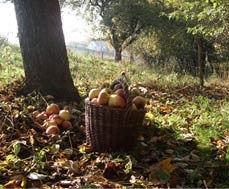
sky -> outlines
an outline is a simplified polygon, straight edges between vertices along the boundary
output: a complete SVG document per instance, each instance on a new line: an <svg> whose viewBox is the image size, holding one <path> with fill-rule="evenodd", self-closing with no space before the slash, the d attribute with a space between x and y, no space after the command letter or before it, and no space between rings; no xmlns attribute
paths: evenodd
<svg viewBox="0 0 229 189"><path fill-rule="evenodd" d="M68 8L64 8L62 11L62 21L65 38L66 43L75 42L81 43L89 40L91 35L91 30L89 25L88 24L82 17L74 15L73 11ZM0 3L0 36L3 36L7 38L12 43L18 43L17 32L17 23L14 9L14 5L11 3Z"/></svg>

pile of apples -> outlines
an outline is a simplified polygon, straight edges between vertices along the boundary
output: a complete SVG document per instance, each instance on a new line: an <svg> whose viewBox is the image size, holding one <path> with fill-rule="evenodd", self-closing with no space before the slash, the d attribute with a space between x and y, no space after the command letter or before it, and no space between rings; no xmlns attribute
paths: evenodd
<svg viewBox="0 0 229 189"><path fill-rule="evenodd" d="M126 93L123 89L118 89L114 91L112 89L108 88L104 88L102 89L91 89L89 93L87 100L86 98L86 103L90 101L91 104L96 105L105 105L109 107L116 108L124 108L126 105L127 104ZM144 98L141 96L137 96L132 99L131 109L133 110L144 109L146 102L145 98Z"/></svg>
<svg viewBox="0 0 229 189"><path fill-rule="evenodd" d="M37 120L41 120L43 122L42 129L45 130L46 135L50 136L51 135L57 135L60 133L60 129L62 129L66 130L72 127L72 125L70 121L71 116L69 111L64 109L62 110L60 110L59 106L56 104L52 104L48 105L45 111L37 115L36 118Z"/></svg>

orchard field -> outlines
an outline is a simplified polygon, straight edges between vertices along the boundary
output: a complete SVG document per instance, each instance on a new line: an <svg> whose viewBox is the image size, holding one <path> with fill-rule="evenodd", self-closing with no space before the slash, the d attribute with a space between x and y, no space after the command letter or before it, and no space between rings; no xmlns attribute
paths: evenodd
<svg viewBox="0 0 229 189"><path fill-rule="evenodd" d="M200 87L198 79L188 74L180 75L172 71L168 74L164 74L142 63L116 62L100 60L93 57L81 57L69 51L68 54L72 78L79 91L81 97L85 100L91 88L96 88L121 76L121 72L125 72L132 86L137 88L140 95L147 99L146 114L143 125L139 130L138 142L133 150L125 152L100 153L90 151L90 147L85 144L85 137L84 100L80 103L57 101L51 95L45 96L35 90L26 96L23 91L24 79L22 61L19 48L11 45L2 47L0 61L0 188L17 188L40 187L49 188L53 186L66 188L73 187L95 188L108 187L126 188L131 187L201 187L208 188L212 187L223 188L229 186L229 147L229 81L220 79L213 75L207 79L205 87ZM62 108L66 107L70 110L72 127L62 132L58 136L48 137L41 129L33 115L35 111L43 112L47 105L55 102Z"/></svg>

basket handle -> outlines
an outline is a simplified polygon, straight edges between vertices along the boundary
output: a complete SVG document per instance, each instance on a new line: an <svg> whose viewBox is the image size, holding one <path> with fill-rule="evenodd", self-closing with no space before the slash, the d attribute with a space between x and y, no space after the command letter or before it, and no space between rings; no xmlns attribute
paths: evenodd
<svg viewBox="0 0 229 189"><path fill-rule="evenodd" d="M129 95L128 87L129 89L129 87L126 81L122 78L119 78L115 80L111 83L110 87L113 91L117 85L120 85L120 89L121 88L124 90L126 99L125 113L124 118L124 122L127 121L129 116L131 116L132 111L131 110L132 105L132 101Z"/></svg>
<svg viewBox="0 0 229 189"><path fill-rule="evenodd" d="M119 78L115 80L111 83L110 87L112 90L116 89L114 88L118 86L116 85L120 85L120 89L121 88L124 90L126 99L128 99L129 95L128 90L129 87L125 80L121 78Z"/></svg>

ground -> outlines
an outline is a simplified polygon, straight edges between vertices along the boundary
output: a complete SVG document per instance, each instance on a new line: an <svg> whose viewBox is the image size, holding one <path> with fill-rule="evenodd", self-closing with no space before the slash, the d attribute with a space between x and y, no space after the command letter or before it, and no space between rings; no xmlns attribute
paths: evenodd
<svg viewBox="0 0 229 189"><path fill-rule="evenodd" d="M101 85L104 81L109 82L120 76L120 71L125 71L131 82L131 86L137 88L139 93L147 99L146 114L143 126L138 129L138 141L132 150L115 152L92 152L85 140L85 129L84 100L79 104L56 101L52 96L43 96L35 91L30 94L23 95L23 78L10 82L2 84L0 91L0 186L11 188L46 187L59 186L66 188L75 186L91 188L96 187L139 187L215 187L219 188L228 187L229 168L229 151L228 147L229 139L229 104L228 100L229 94L229 88L224 85L209 84L202 89L196 82L191 83L189 75L178 83L175 75L156 76L150 71L139 65L119 65L115 63L90 59L82 59L71 55L71 70L75 83L84 99L87 95L90 89ZM70 109L72 128L68 130L62 129L60 135L52 137L46 135L34 115L36 111L43 112L47 105L56 102L62 108Z"/></svg>

